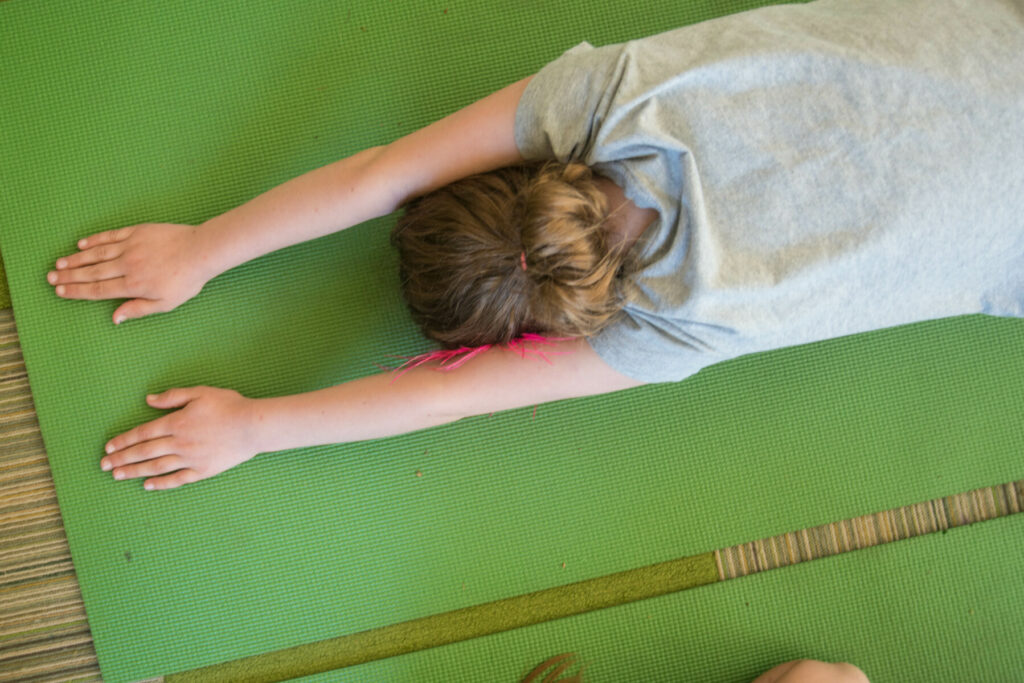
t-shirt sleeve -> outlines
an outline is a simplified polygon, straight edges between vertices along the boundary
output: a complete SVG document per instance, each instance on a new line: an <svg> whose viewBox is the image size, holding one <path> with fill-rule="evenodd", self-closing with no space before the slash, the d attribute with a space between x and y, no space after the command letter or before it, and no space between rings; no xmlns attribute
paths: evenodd
<svg viewBox="0 0 1024 683"><path fill-rule="evenodd" d="M563 162L574 161L594 163L590 157L599 130L606 118L614 100L617 83L621 78L623 45L612 45L596 48L584 41L541 69L526 87L517 108L515 124L515 141L520 152L527 160L556 159Z"/></svg>
<svg viewBox="0 0 1024 683"><path fill-rule="evenodd" d="M622 374L642 382L651 383L679 381L687 378L709 366L733 357L714 345L713 337L698 324L680 320L664 320L648 313L624 310L616 321L587 340L590 346L605 363Z"/></svg>

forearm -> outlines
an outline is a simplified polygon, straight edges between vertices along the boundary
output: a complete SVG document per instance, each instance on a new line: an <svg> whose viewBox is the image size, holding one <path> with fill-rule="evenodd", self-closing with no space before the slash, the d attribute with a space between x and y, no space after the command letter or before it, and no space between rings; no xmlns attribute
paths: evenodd
<svg viewBox="0 0 1024 683"><path fill-rule="evenodd" d="M514 140L514 126L517 103L530 78L522 79L436 122L383 146L375 147L297 177L205 223L200 231L203 242L203 267L210 277L264 254L337 231L396 210L405 201L472 174L480 173L523 161Z"/></svg>
<svg viewBox="0 0 1024 683"><path fill-rule="evenodd" d="M305 394L257 400L252 403L251 423L257 451L266 452L315 445L364 440L401 434L455 421L464 417L495 412L568 398L598 394L639 386L639 382L619 374L606 365L582 338L545 344L540 350L547 358L496 347L486 351L456 370L440 371L425 365L400 374L384 373Z"/></svg>
<svg viewBox="0 0 1024 683"><path fill-rule="evenodd" d="M454 421L467 415L452 410L442 398L441 376L425 368L396 377L389 373L374 375L308 393L256 400L252 404L251 421L255 445L260 453L317 445L358 441L396 435Z"/></svg>
<svg viewBox="0 0 1024 683"><path fill-rule="evenodd" d="M386 178L372 172L373 164L385 148L374 147L304 174L275 187L245 203L205 222L201 227L201 237L204 242L204 254L211 277L252 259L288 246L323 236L393 211L396 207L395 193L389 190Z"/></svg>

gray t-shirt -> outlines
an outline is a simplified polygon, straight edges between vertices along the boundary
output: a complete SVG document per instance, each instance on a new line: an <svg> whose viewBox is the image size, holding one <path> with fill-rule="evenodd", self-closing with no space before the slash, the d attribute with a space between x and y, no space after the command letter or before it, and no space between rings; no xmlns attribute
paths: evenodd
<svg viewBox="0 0 1024 683"><path fill-rule="evenodd" d="M659 216L634 247L642 267L628 285L629 303L613 324L589 340L593 348L613 368L642 381L680 380L715 362L750 353L929 319L976 313L1024 317L1024 2L1005 0L821 0L808 4L761 8L621 44L595 48L583 42L543 68L527 86L516 113L516 142L524 157L582 161L620 185L637 206L656 209Z"/></svg>

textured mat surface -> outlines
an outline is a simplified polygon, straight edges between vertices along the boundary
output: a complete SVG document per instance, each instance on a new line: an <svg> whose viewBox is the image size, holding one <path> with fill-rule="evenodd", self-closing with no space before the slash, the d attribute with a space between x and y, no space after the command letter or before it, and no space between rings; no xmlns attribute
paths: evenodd
<svg viewBox="0 0 1024 683"><path fill-rule="evenodd" d="M637 12L614 5L372 4L179 4L10 2L0 5L0 58L9 67L0 108L8 133L0 139L0 182L7 188L0 237L30 378L104 679L118 681L162 674L371 628L982 486L1019 479L1024 368L1019 322L973 318L919 325L736 361L681 384L485 417L399 439L262 456L220 477L173 492L145 493L138 482L115 483L97 467L106 439L157 414L144 405L143 395L177 385L212 384L260 397L309 390L374 371L376 363L423 348L399 302L385 219L254 261L213 281L198 298L174 313L113 328L109 320L116 303L56 300L44 280L47 269L83 235L143 221L199 222L304 171L414 129L534 70L580 39L605 44L751 6L747 3L679 6L668 2Z"/></svg>
<svg viewBox="0 0 1024 683"><path fill-rule="evenodd" d="M1024 515L1015 515L968 527L875 547L554 622L298 680L308 683L374 681L443 681L454 680L519 681L538 664L559 653L576 652L588 683L700 681L710 683L748 683L758 674L783 661L802 658L853 662L863 669L873 683L931 683L938 681L1017 682L1024 667L1024 611L1024 579L1020 569L1024 559Z"/></svg>

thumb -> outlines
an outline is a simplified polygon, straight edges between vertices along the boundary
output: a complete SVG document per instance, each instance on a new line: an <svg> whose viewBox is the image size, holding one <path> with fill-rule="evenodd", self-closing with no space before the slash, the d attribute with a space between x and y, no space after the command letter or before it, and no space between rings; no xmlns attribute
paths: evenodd
<svg viewBox="0 0 1024 683"><path fill-rule="evenodd" d="M198 397L198 387L191 388L178 388L170 389L162 393L147 396L147 402L153 407L162 409L177 408L182 407Z"/></svg>
<svg viewBox="0 0 1024 683"><path fill-rule="evenodd" d="M159 301L143 299L135 299L126 302L116 309L113 315L113 322L118 325L126 320L140 318L153 313L162 312L162 307Z"/></svg>

